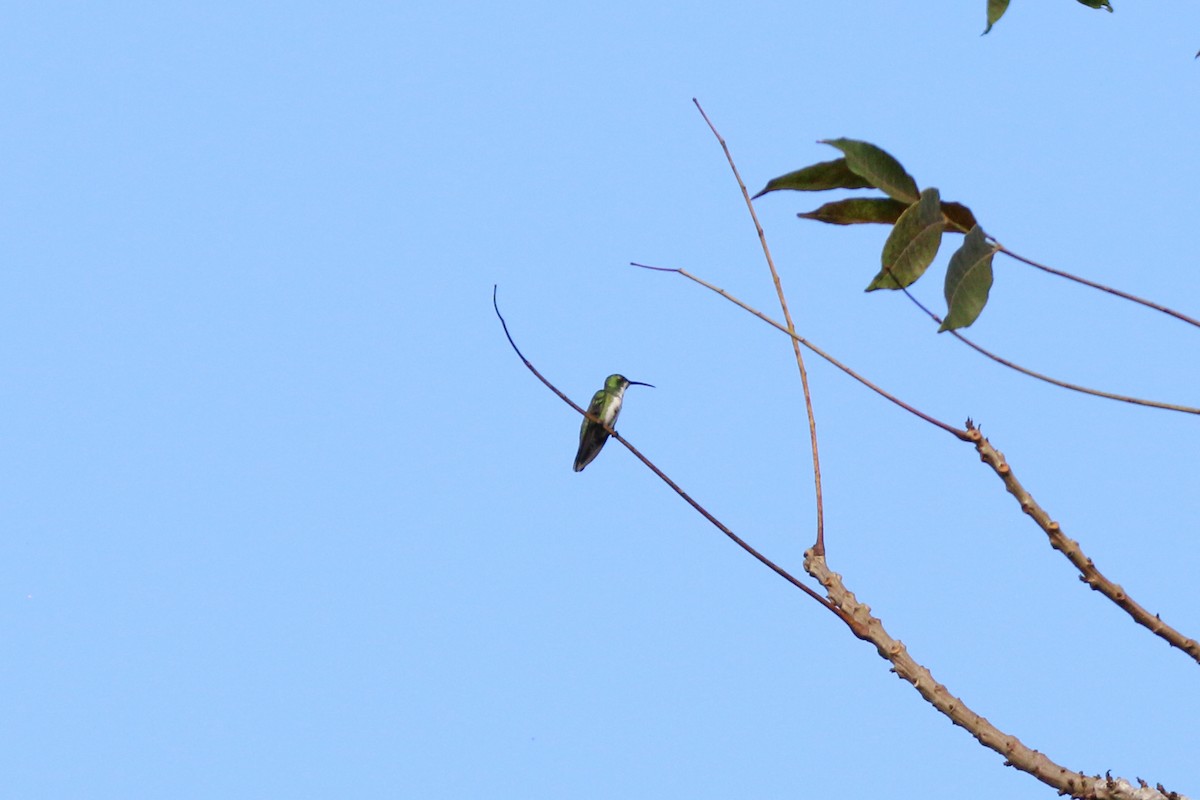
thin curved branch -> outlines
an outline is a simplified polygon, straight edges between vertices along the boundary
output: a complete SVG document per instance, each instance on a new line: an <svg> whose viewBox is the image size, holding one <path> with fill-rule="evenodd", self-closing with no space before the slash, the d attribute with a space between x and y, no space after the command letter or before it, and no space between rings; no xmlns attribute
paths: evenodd
<svg viewBox="0 0 1200 800"><path fill-rule="evenodd" d="M1183 313L1154 302L1096 282L1045 265L1022 256L1010 250L992 237L988 237L998 250L1011 258L1048 273L1079 283L1144 306L1170 316L1200 329L1200 321Z"/></svg>
<svg viewBox="0 0 1200 800"><path fill-rule="evenodd" d="M1083 553L1078 542L1067 537L1062 531L1059 523L1053 520L1016 478L1001 452L996 450L973 424L968 420L968 428L981 460L992 468L1004 483L1006 488L1018 501L1023 512L1030 516L1045 533L1052 548L1062 553L1080 573L1080 580L1109 599L1128 614L1133 620L1200 663L1200 642L1185 636L1137 603L1118 585L1107 578L1095 567L1094 562Z"/></svg>
<svg viewBox="0 0 1200 800"><path fill-rule="evenodd" d="M1090 388L1060 380L1024 367L997 355L975 343L956 330L950 330L949 333L966 345L987 358L1018 372L1059 387L1085 394L1126 403L1190 414L1200 415L1200 408L1162 402L1127 396ZM906 288L901 288L905 295L921 310L940 326L942 319L923 304Z"/></svg>
<svg viewBox="0 0 1200 800"><path fill-rule="evenodd" d="M805 553L805 570L823 585L831 600L855 622L852 628L860 638L873 644L881 657L890 662L895 673L914 687L921 696L956 725L965 729L983 745L1003 757L1006 764L1026 773L1066 795L1091 800L1186 800L1183 796L1161 788L1153 789L1143 784L1139 788L1124 780L1098 776L1090 777L1057 764L1043 754L1026 746L1017 738L1000 730L970 708L936 680L928 669L913 659L902 642L890 636L880 620L871 615L869 606L861 603L844 585L839 575L831 571L823 557L810 550Z"/></svg>
<svg viewBox="0 0 1200 800"><path fill-rule="evenodd" d="M1194 326L1200 328L1200 321L1183 313L1163 305L1067 272L1053 268L1013 252L989 234L987 237L996 249L1013 259L1040 270L1138 304L1167 315ZM970 231L962 224L946 218L947 225L963 235Z"/></svg>
<svg viewBox="0 0 1200 800"><path fill-rule="evenodd" d="M963 441L971 441L969 433L923 412L886 391L835 358L808 340L726 291L680 268L655 267L631 261L631 266L655 271L676 273L716 293L785 334L872 391L906 411L954 436Z"/></svg>
<svg viewBox="0 0 1200 800"><path fill-rule="evenodd" d="M497 298L498 285L493 286L493 307L510 345L529 371L542 383L563 401L578 413L604 428L612 437L626 448L689 505L743 550L791 584L809 596L849 626L850 622L846 615L825 598L764 555L738 536L696 501L629 442L597 417L575 403L539 372L523 354L515 342L499 309Z"/></svg>
<svg viewBox="0 0 1200 800"><path fill-rule="evenodd" d="M822 478L821 474L816 424L808 378L799 343L794 337L795 327L789 310L779 274L776 268L762 227L745 184L741 177L725 140L717 130L696 98L693 102L707 125L721 146L735 178L755 227L762 250L773 281L789 334L793 335L792 344L801 380L810 435L810 447L813 465L816 512L816 539L814 547L821 554L825 553Z"/></svg>

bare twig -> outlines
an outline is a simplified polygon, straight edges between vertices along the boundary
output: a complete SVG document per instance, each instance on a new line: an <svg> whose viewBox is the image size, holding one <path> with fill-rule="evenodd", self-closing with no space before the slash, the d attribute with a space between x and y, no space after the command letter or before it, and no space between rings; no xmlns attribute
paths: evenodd
<svg viewBox="0 0 1200 800"><path fill-rule="evenodd" d="M715 127L696 98L693 102L720 145L736 180L756 230L765 259L773 280L788 332L793 335L792 344L801 380L810 434L810 448L813 465L816 512L816 539L814 547L821 554L825 553L822 479L821 474L816 424L808 378L799 343L794 337L795 327L787 304L780 277L776 268L763 230L744 182L741 177L726 142Z"/></svg>
<svg viewBox="0 0 1200 800"><path fill-rule="evenodd" d="M1200 408L1185 406L1121 395L1066 382L1029 369L1003 358L980 346L955 329L948 332L972 349L993 361L1023 374L1065 389L1103 398L1132 404L1185 413L1200 415ZM901 289L912 302L935 322L940 325L943 319L923 304L906 288Z"/></svg>
<svg viewBox="0 0 1200 800"><path fill-rule="evenodd" d="M1102 574L1082 551L1078 543L1064 535L1058 522L1053 520L1016 478L1001 452L996 450L969 420L967 426L982 461L990 466L1003 481L1007 489L1018 501L1023 512L1030 516L1045 533L1052 548L1061 552L1080 573L1080 580L1109 599L1128 614L1133 620L1200 663L1200 643L1183 635L1129 597L1123 589Z"/></svg>
<svg viewBox="0 0 1200 800"><path fill-rule="evenodd" d="M1155 302L1131 294L1040 263L1013 252L992 236L987 236L996 249L1013 259L1040 270L1141 305L1167 315L1194 326L1200 328L1200 321L1183 313ZM965 226L946 217L946 224L964 235L970 231Z"/></svg>
<svg viewBox="0 0 1200 800"><path fill-rule="evenodd" d="M1018 261L1043 271L1099 290L1144 306L1173 317L1196 327L1200 328L1200 321L1183 313L1157 303L1093 281L1048 266L1032 260L1013 252L992 237L992 242L999 251Z"/></svg>
<svg viewBox="0 0 1200 800"><path fill-rule="evenodd" d="M493 294L493 307L510 345L529 371L541 382L564 402L578 413L605 429L611 437L626 448L689 505L743 550L791 584L805 593L844 622L850 624L845 615L829 601L750 545L717 519L623 437L597 417L575 403L540 373L523 354L515 342L498 307L497 295L498 287L494 285Z"/></svg>
<svg viewBox="0 0 1200 800"><path fill-rule="evenodd" d="M676 273L716 293L760 319L788 336L869 389L908 412L964 441L970 441L969 433L953 426L923 412L886 391L835 358L805 338L788 329L783 325L724 290L680 268L655 267L631 261L631 266L663 272Z"/></svg>
<svg viewBox="0 0 1200 800"><path fill-rule="evenodd" d="M891 663L895 673L913 686L920 695L955 724L965 729L983 745L1003 757L1006 764L1027 773L1065 795L1092 800L1185 800L1181 795L1144 786L1136 787L1124 780L1098 776L1090 777L1057 764L1043 754L1024 745L1019 739L1002 731L971 709L936 680L928 669L914 660L902 643L889 635L880 620L845 587L839 575L831 571L823 557L811 550L805 553L805 570L824 586L830 599L853 620L852 630L862 639L874 645L879 655Z"/></svg>

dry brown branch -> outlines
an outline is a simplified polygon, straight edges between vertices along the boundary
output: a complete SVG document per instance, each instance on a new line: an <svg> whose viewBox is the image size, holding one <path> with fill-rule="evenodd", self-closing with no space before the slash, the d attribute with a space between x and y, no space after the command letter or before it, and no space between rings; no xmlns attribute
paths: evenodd
<svg viewBox="0 0 1200 800"><path fill-rule="evenodd" d="M1104 576L1083 552L1077 542L1064 535L1059 524L1053 520L1016 478L1001 452L995 449L969 420L967 426L982 461L990 466L1003 481L1008 492L1016 498L1022 510L1033 519L1045 533L1052 548L1062 553L1080 573L1080 580L1109 599L1126 612L1138 623L1200 663L1200 643L1185 636L1129 597L1121 587Z"/></svg>
<svg viewBox="0 0 1200 800"><path fill-rule="evenodd" d="M1136 787L1125 780L1096 776L1090 777L1057 764L1045 755L1026 746L1015 737L1000 730L972 710L935 680L931 672L912 658L903 643L889 636L880 620L871 615L870 607L861 603L844 585L839 574L830 571L824 558L810 549L805 555L805 570L825 588L830 600L853 621L852 629L858 637L873 644L881 657L890 662L895 673L914 687L921 696L956 725L965 729L983 745L1002 756L1005 764L1027 773L1065 795L1092 800L1187 800L1182 795L1146 786Z"/></svg>

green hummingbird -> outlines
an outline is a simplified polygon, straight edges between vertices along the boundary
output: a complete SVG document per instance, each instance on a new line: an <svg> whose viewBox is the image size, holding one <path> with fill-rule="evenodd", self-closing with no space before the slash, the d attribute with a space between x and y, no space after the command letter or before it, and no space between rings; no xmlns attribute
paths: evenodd
<svg viewBox="0 0 1200 800"><path fill-rule="evenodd" d="M620 374L612 374L605 381L604 388L595 393L588 408L588 412L601 420L610 428L614 426L622 406L624 392L629 385L642 385L654 388L651 384L629 380ZM585 417L580 430L580 442L574 465L574 472L580 472L595 459L609 437L609 432L600 425Z"/></svg>

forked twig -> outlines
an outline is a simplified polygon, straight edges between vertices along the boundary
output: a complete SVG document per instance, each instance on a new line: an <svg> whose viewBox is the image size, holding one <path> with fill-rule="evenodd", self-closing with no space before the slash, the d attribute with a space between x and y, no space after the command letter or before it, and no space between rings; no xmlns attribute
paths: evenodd
<svg viewBox="0 0 1200 800"><path fill-rule="evenodd" d="M780 278L776 268L762 227L745 184L741 177L725 140L717 130L696 98L692 101L719 143L736 180L756 230L763 253L773 281L789 333L793 335L792 344L801 380L810 434L810 447L813 465L816 512L816 539L814 547L821 554L825 553L824 533L823 496L818 441L815 418L808 378L799 343L794 337L795 326L788 307Z"/></svg>
<svg viewBox="0 0 1200 800"><path fill-rule="evenodd" d="M1120 588L1104 577L1048 516L1016 480L1001 454L985 440L969 419L966 432L932 418L881 390L797 335L762 228L727 145L698 102L693 101L723 149L749 209L774 282L787 325L780 324L712 285L682 270L635 265L651 269L676 272L724 296L791 337L801 377L809 422L817 501L817 541L805 554L805 570L824 587L829 598L824 598L746 543L707 511L614 430L570 400L538 372L518 348L499 309L494 288L493 305L511 347L534 376L582 416L601 426L689 504L737 545L840 618L857 637L874 644L879 654L935 708L970 733L982 744L1005 758L1005 764L1026 772L1065 795L1092 800L1185 800L1182 796L1142 784L1137 788L1125 780L1087 776L1064 768L992 725L935 681L928 669L913 660L902 643L892 638L877 618L846 589L839 575L830 571L825 560L822 493L815 421L807 376L800 348L802 344L881 395L962 440L972 442L980 455L1050 538L1052 546L1060 551L1080 570L1083 580L1094 589L1103 593L1140 623L1200 661L1200 645L1178 634L1126 596ZM1112 293L1171 314L1171 311L1112 289ZM1049 272L1073 279L1070 275L1046 268ZM1081 283L1108 290L1102 286L1080 279ZM1183 321L1194 321L1176 313ZM1139 401L1115 396L1129 402Z"/></svg>

